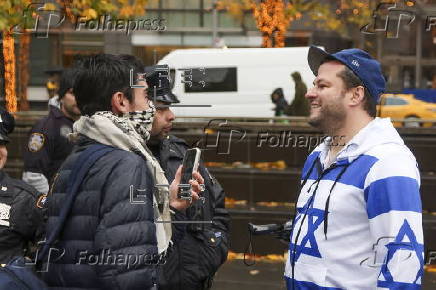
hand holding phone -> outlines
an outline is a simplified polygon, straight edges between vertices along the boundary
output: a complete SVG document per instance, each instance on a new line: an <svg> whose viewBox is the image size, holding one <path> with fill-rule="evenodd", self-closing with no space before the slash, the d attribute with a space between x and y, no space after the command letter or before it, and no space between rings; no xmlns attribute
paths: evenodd
<svg viewBox="0 0 436 290"><path fill-rule="evenodd" d="M200 159L201 151L199 148L193 148L187 150L184 156L182 167L181 180L180 180L178 196L181 199L192 200L191 193L191 186L189 182L193 177L193 172L197 171L198 169ZM204 203L204 198L202 198L202 199Z"/></svg>
<svg viewBox="0 0 436 290"><path fill-rule="evenodd" d="M200 160L201 150L197 148L191 148L193 149L188 149L185 154L184 157L182 165L182 174L180 184L188 184L190 179L192 179L192 173L198 170L199 162Z"/></svg>

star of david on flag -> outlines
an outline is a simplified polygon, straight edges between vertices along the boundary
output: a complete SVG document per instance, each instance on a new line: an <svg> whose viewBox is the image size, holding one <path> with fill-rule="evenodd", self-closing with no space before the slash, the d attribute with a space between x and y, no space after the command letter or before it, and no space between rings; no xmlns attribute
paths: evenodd
<svg viewBox="0 0 436 290"><path fill-rule="evenodd" d="M294 224L299 226L292 231L291 238L290 248L291 254L296 246L295 261L297 261L301 254L304 254L316 257L321 258L321 255L318 248L318 244L315 237L315 232L324 219L324 210L313 208L312 198L309 198L307 203L301 208L297 208L297 215ZM300 244L294 245L295 239L293 236L299 231L300 226L304 228L304 225L298 224L298 221L304 217L307 209L307 215L303 222L307 224L307 231L301 240ZM300 236L298 239L300 240Z"/></svg>
<svg viewBox="0 0 436 290"><path fill-rule="evenodd" d="M424 246L418 243L414 233L406 219L405 219L394 241L386 245L388 252L386 261L382 267L378 283L378 287L382 287L398 289L406 287L415 286L417 289L421 287L421 281L423 274L423 252ZM389 263L394 257L397 252L402 250L411 251L411 254L402 261L401 268L407 267L407 272L411 273L414 277L413 281L404 281L405 277L401 277L391 269Z"/></svg>

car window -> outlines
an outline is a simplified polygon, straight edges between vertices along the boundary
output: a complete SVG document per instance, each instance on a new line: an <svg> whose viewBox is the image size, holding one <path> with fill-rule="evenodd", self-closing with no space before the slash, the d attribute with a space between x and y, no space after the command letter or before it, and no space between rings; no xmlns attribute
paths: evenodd
<svg viewBox="0 0 436 290"><path fill-rule="evenodd" d="M191 82L185 82L185 92L188 93L215 92L228 92L237 91L237 67L224 67L222 68L192 68L192 79L188 78ZM187 73L185 71L185 76Z"/></svg>
<svg viewBox="0 0 436 290"><path fill-rule="evenodd" d="M174 89L175 79L175 69L170 69L170 85L172 91Z"/></svg>
<svg viewBox="0 0 436 290"><path fill-rule="evenodd" d="M408 103L407 101L401 98L389 98L389 97L385 99L385 105L407 105Z"/></svg>

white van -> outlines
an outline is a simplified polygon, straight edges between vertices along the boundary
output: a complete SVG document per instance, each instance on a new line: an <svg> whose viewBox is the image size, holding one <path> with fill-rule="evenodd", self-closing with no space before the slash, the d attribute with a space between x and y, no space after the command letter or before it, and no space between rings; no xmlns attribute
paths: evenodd
<svg viewBox="0 0 436 290"><path fill-rule="evenodd" d="M286 100L290 103L294 97L294 83L291 75L294 71L298 71L309 89L312 85L314 77L307 63L307 58L309 47L293 47L291 48L245 48L223 49L182 49L173 51L159 61L159 65L165 64L169 65L172 82L173 92L181 101L180 106L172 108L177 116L191 116L210 117L214 116L235 117L274 117L273 106L270 96L274 89L279 88L283 89ZM193 104L198 107L185 107ZM210 105L210 107L203 107L199 105Z"/></svg>

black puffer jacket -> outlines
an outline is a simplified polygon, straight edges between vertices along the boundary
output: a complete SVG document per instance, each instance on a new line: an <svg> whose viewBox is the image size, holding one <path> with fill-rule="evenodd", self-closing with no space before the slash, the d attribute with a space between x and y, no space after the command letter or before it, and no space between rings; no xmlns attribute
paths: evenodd
<svg viewBox="0 0 436 290"><path fill-rule="evenodd" d="M0 170L0 264L7 264L13 257L27 255L28 257L31 253L26 252L29 246L36 243L43 236L43 213L42 204L40 204L41 208L37 206L38 199L42 195L32 187L20 180L14 179L10 177L2 170Z"/></svg>
<svg viewBox="0 0 436 290"><path fill-rule="evenodd" d="M157 246L152 201L154 182L144 159L140 156L134 153L122 150L115 150L99 159L89 171L81 185L73 207L56 247L62 249L52 254L48 270L43 276L48 285L56 289L150 289L157 280L156 274ZM55 180L52 192L48 198L48 214L47 235L53 230L58 220L58 215L65 199L66 187L71 170L82 151L94 141L87 139L82 139L73 153L67 158ZM134 196L145 195L144 203L131 203L131 190Z"/></svg>
<svg viewBox="0 0 436 290"><path fill-rule="evenodd" d="M198 202L186 210L186 219L196 221L212 221L212 223L193 223L187 225L187 232L182 240L173 247L164 265L160 268L159 277L159 290L185 290L208 289L211 285L213 277L221 264L225 262L228 251L230 218L224 204L225 194L222 188L215 178L211 175L201 163L199 171L205 181L205 191L201 193L205 198L205 203ZM170 136L157 144L149 142L149 146L159 161L170 183L174 178L176 170L182 163L185 152L189 148L185 141L174 136Z"/></svg>

